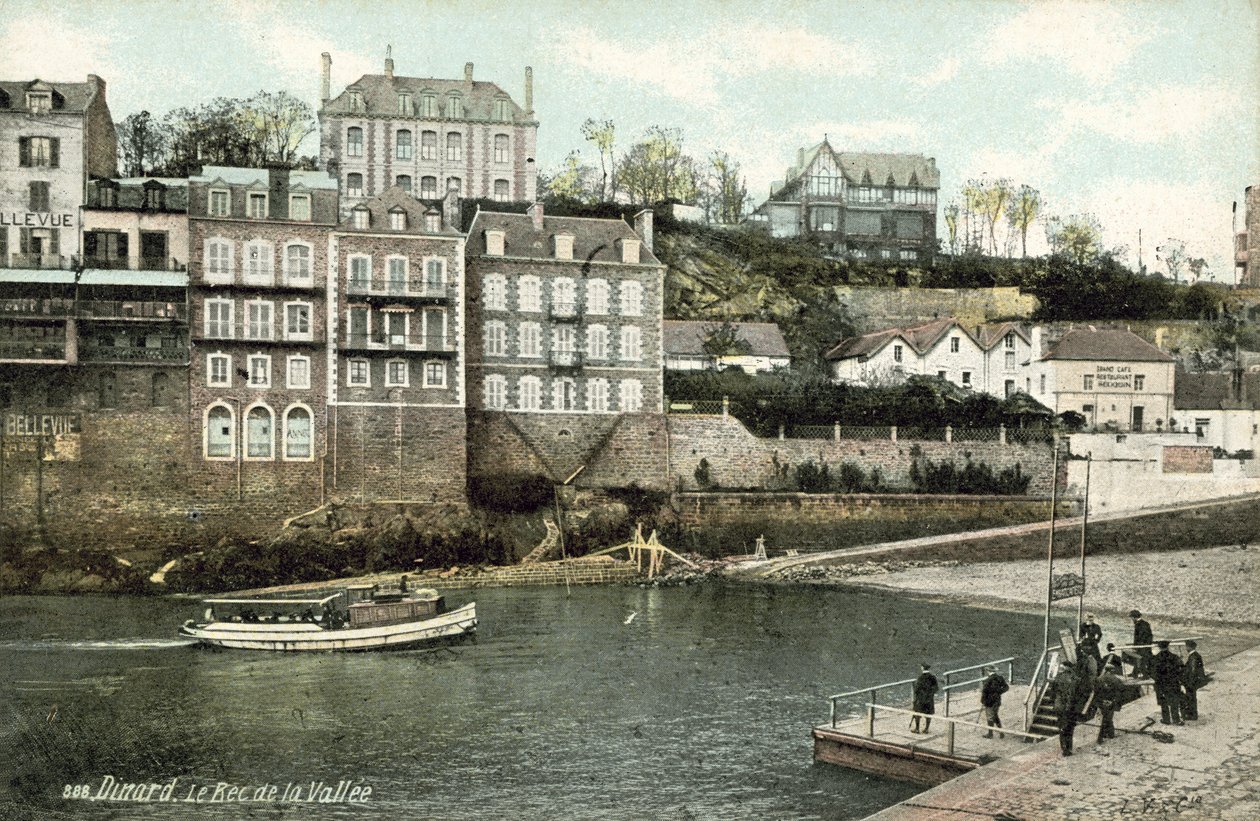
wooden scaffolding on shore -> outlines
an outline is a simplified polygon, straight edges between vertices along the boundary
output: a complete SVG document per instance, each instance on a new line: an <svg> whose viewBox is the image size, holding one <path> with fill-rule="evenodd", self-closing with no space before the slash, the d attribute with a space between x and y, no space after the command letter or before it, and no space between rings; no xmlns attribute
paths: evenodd
<svg viewBox="0 0 1260 821"><path fill-rule="evenodd" d="M647 565L647 576L652 579L663 570L665 558L670 557L694 569L698 569L697 565L660 543L654 529L647 539L642 538L642 524L637 524L633 538L627 542L591 553L590 556L609 555L622 550L627 551L628 559L638 567L639 572L643 572L645 558Z"/></svg>

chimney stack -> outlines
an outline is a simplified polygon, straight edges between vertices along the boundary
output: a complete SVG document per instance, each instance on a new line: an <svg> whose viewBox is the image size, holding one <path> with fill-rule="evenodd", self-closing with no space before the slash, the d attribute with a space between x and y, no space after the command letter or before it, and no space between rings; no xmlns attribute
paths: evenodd
<svg viewBox="0 0 1260 821"><path fill-rule="evenodd" d="M392 58L392 46L387 46L387 51L384 63L384 73L386 78L392 80L394 77L394 62Z"/></svg>
<svg viewBox="0 0 1260 821"><path fill-rule="evenodd" d="M650 209L644 209L635 215L635 231L641 237L644 247L650 252L654 252L653 239L653 211Z"/></svg>
<svg viewBox="0 0 1260 821"><path fill-rule="evenodd" d="M526 211L532 220L534 230L540 232L543 230L544 220L544 206L542 202L536 202Z"/></svg>
<svg viewBox="0 0 1260 821"><path fill-rule="evenodd" d="M532 116L534 112L533 103L533 78L532 67L527 66L525 69L525 80L524 103L525 112L527 116Z"/></svg>
<svg viewBox="0 0 1260 821"><path fill-rule="evenodd" d="M330 98L330 77L332 60L329 53L325 52L321 54L321 103L326 104Z"/></svg>
<svg viewBox="0 0 1260 821"><path fill-rule="evenodd" d="M473 70L474 64L471 62L466 62L464 72L465 76L464 80L466 85L471 86L473 82Z"/></svg>

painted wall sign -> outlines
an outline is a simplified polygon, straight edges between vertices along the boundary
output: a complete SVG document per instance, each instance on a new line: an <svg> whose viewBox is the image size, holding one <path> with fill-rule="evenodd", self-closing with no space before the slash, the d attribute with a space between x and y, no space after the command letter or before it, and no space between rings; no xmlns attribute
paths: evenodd
<svg viewBox="0 0 1260 821"><path fill-rule="evenodd" d="M1096 368L1095 385L1096 389L1132 389L1133 381L1133 375L1131 366L1100 365Z"/></svg>
<svg viewBox="0 0 1260 821"><path fill-rule="evenodd" d="M79 414L35 413L31 414L19 413L10 413L5 415L4 426L5 436L50 436L81 432L80 419Z"/></svg>
<svg viewBox="0 0 1260 821"><path fill-rule="evenodd" d="M0 212L0 226L41 227L68 227L73 225L73 214L68 213L58 214L29 212L22 214L14 212Z"/></svg>

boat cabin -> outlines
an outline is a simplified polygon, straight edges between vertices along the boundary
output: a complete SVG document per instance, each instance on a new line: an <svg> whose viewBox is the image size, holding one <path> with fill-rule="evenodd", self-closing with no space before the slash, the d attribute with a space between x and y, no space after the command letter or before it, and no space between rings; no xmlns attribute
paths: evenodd
<svg viewBox="0 0 1260 821"><path fill-rule="evenodd" d="M434 617L446 612L444 597L433 589L419 589L411 592L383 593L373 590L368 598L350 604L348 608L350 627L376 626L412 622Z"/></svg>

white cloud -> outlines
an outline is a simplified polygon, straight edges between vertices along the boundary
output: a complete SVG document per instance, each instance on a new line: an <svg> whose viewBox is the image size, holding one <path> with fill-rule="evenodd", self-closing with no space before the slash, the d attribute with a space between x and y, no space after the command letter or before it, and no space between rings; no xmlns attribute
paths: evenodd
<svg viewBox="0 0 1260 821"><path fill-rule="evenodd" d="M933 87L947 82L956 77L961 67L961 62L958 58L950 57L941 62L935 69L914 79L914 83L921 88Z"/></svg>
<svg viewBox="0 0 1260 821"><path fill-rule="evenodd" d="M1051 62L1059 64L1086 80L1105 81L1143 45L1155 37L1156 32L1141 23L1141 16L1126 8L1116 8L1100 2L1061 2L1045 0L1030 5L1012 18L997 25L988 32L980 47L984 61L997 64L1016 61Z"/></svg>
<svg viewBox="0 0 1260 821"><path fill-rule="evenodd" d="M813 145L826 137L837 150L907 152L914 153L924 149L922 145L926 137L923 126L919 122L905 118L890 119L817 122L800 130L803 145Z"/></svg>
<svg viewBox="0 0 1260 821"><path fill-rule="evenodd" d="M1155 143L1191 137L1224 120L1250 116L1247 106L1235 90L1222 87L1205 87L1190 85L1168 85L1141 89L1120 100L1087 100L1065 101L1057 104L1061 121L1065 126L1083 128L1127 142L1142 143Z"/></svg>
<svg viewBox="0 0 1260 821"><path fill-rule="evenodd" d="M111 42L109 34L98 27L85 26L63 17L50 16L47 11L26 17L10 17L0 35L3 55L0 59L0 75L13 79L35 79L83 82L89 72L109 79L122 71L114 69L109 58Z"/></svg>
<svg viewBox="0 0 1260 821"><path fill-rule="evenodd" d="M701 51L682 51L677 43L664 41L643 49L627 46L616 40L605 38L589 27L578 27L570 33L566 47L555 52L556 58L583 72L647 86L666 96L703 103L712 103L717 101L717 77L713 70L712 54Z"/></svg>

